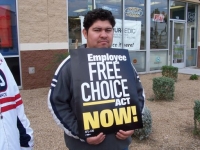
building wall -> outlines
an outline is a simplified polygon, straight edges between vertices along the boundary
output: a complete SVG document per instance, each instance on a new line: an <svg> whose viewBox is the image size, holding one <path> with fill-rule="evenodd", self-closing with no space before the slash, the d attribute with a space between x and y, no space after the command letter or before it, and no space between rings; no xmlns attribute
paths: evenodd
<svg viewBox="0 0 200 150"><path fill-rule="evenodd" d="M67 42L68 38L67 37L67 15L66 4L66 0L43 0L37 1L29 0L23 1L25 0L18 0L18 16L19 26L20 44L27 43L50 43L63 42Z"/></svg>
<svg viewBox="0 0 200 150"><path fill-rule="evenodd" d="M51 70L46 70L47 64L51 64L52 61L57 53L64 53L69 49L68 40L68 35L67 12L67 0L39 0L41 1L25 0L27 1L18 0L18 16L19 38L19 44L21 64L22 82L22 89L28 89L44 87L49 87L52 77L52 75L55 70L54 66ZM198 62L198 67L200 67L200 32L199 32ZM29 67L35 67L35 74L28 74ZM200 0L186 0L192 2L200 3ZM198 16L200 21L200 10ZM199 28L200 30L200 23L198 23Z"/></svg>
<svg viewBox="0 0 200 150"><path fill-rule="evenodd" d="M68 37L67 33L68 29L67 20L66 0L43 0L37 1L29 0L23 1L25 0L18 0L18 11L19 41L20 57L21 61L22 79L22 88L25 89L37 88L50 86L50 84L52 77L52 72L56 71L54 67L52 70L46 70L47 64L51 63L57 53L65 53L68 49ZM28 74L29 67L35 67L35 74Z"/></svg>
<svg viewBox="0 0 200 150"><path fill-rule="evenodd" d="M57 67L60 63L56 58L57 55L66 53L66 50L33 50L31 51L25 51L21 52L21 57L22 69L21 67L22 73L22 81L23 89L32 89L36 88L49 87L55 71ZM35 72L34 74L30 74L29 71L29 67L33 67L35 68Z"/></svg>

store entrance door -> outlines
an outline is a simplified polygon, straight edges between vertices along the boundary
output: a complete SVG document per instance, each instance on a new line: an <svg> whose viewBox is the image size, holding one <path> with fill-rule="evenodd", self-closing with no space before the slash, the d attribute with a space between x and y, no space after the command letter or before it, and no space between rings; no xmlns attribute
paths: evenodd
<svg viewBox="0 0 200 150"><path fill-rule="evenodd" d="M186 48L186 44L185 37L186 37L185 33L186 23L185 21L175 20L171 20L170 23L171 33L170 38L170 49L171 65L175 67L182 68L186 67L185 66L185 60Z"/></svg>

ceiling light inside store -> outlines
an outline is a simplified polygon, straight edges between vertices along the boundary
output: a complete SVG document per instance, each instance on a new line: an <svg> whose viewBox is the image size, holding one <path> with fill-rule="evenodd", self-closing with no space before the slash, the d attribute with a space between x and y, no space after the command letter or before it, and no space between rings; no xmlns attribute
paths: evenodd
<svg viewBox="0 0 200 150"><path fill-rule="evenodd" d="M185 6L173 6L175 7L170 7L170 9L174 9L183 8Z"/></svg>
<svg viewBox="0 0 200 150"><path fill-rule="evenodd" d="M86 9L80 9L73 11L74 12L83 12L88 10Z"/></svg>
<svg viewBox="0 0 200 150"><path fill-rule="evenodd" d="M76 20L81 19L79 17L75 17L75 18L70 17L71 21L72 19Z"/></svg>

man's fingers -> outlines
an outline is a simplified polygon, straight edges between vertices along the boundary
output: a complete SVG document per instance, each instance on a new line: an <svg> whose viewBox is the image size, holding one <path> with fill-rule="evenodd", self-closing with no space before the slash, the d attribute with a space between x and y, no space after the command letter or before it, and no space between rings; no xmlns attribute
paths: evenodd
<svg viewBox="0 0 200 150"><path fill-rule="evenodd" d="M105 135L103 135L99 137L99 141L101 142L105 139Z"/></svg>
<svg viewBox="0 0 200 150"><path fill-rule="evenodd" d="M99 144L105 139L105 135L102 133L101 133L94 138L96 138L95 141L96 141L95 144Z"/></svg>
<svg viewBox="0 0 200 150"><path fill-rule="evenodd" d="M94 138L99 139L100 139L106 136L102 133L101 133L99 134Z"/></svg>
<svg viewBox="0 0 200 150"><path fill-rule="evenodd" d="M87 138L87 142L90 144L96 145L101 143L105 138L105 135L102 133L99 134L99 135L92 137Z"/></svg>
<svg viewBox="0 0 200 150"><path fill-rule="evenodd" d="M117 131L116 137L119 139L123 140L127 138L133 134L134 130L125 131L121 130L120 129L118 133Z"/></svg>
<svg viewBox="0 0 200 150"><path fill-rule="evenodd" d="M124 130L119 130L119 134L120 133L125 136L131 136L134 132L134 130L122 131Z"/></svg>
<svg viewBox="0 0 200 150"><path fill-rule="evenodd" d="M105 140L105 135L101 137L99 137L101 138L97 140L96 144L101 144L99 143L103 142L104 138Z"/></svg>
<svg viewBox="0 0 200 150"><path fill-rule="evenodd" d="M128 137L120 132L117 132L116 137L122 140L127 138Z"/></svg>

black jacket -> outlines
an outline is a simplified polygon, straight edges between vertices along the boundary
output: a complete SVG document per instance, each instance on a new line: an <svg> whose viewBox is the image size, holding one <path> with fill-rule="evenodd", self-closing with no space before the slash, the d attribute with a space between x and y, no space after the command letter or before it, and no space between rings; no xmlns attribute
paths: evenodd
<svg viewBox="0 0 200 150"><path fill-rule="evenodd" d="M56 122L64 131L65 142L69 150L122 150L129 146L131 142L131 137L130 137L125 140L120 140L115 137L115 134L108 134L105 139L101 144L97 145L91 145L87 143L84 139L80 139L79 137L78 126L76 117L76 113L75 109L76 109L75 101L73 97L73 88L71 72L71 65L70 56L68 56L60 65L57 69L51 84L51 87L49 91L48 100L48 106ZM136 87L135 90L137 90L141 108L143 109L144 107L144 93L139 77L135 70L135 74L134 78L136 83Z"/></svg>

